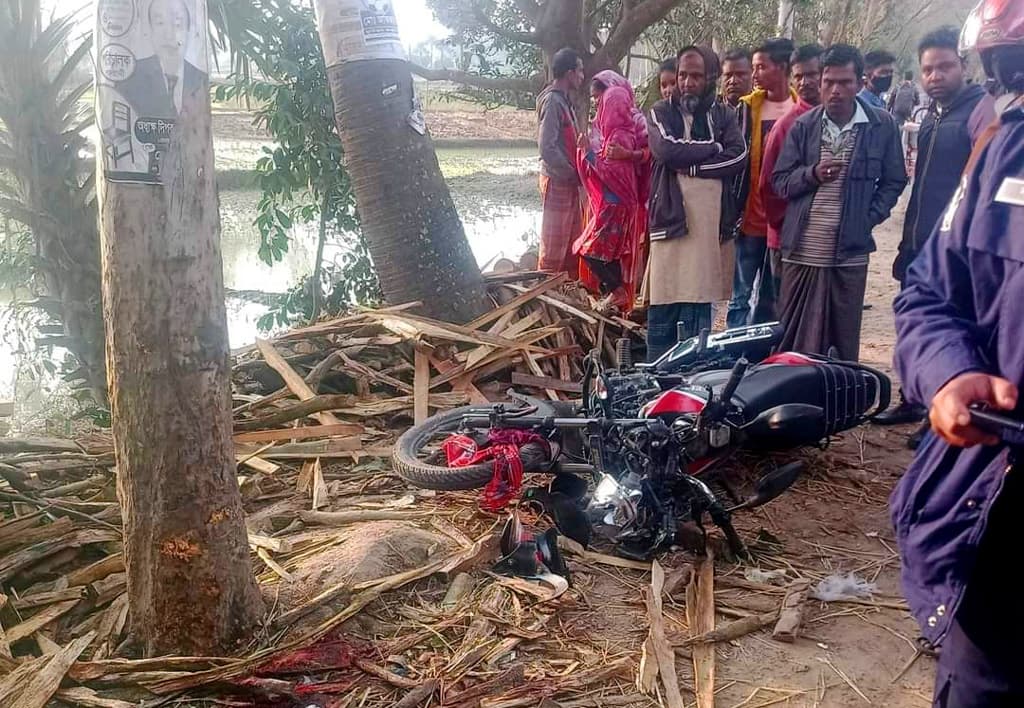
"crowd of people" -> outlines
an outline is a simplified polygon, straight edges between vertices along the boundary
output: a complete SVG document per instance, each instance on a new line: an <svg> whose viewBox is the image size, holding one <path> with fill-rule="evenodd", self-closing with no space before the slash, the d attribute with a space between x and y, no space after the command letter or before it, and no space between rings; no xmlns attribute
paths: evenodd
<svg viewBox="0 0 1024 708"><path fill-rule="evenodd" d="M732 49L721 58L707 47L687 46L659 67L660 100L643 113L628 79L609 69L594 75L588 87L596 115L584 131L576 111L586 82L582 59L571 48L557 52L552 61L553 81L538 98L543 214L539 269L569 273L600 298L600 305L631 313L641 293L646 311L649 359L657 359L679 339L712 327L712 304L728 301L727 325L733 327L781 320L786 348L857 361L870 253L876 250L872 230L887 220L908 183L902 127L919 103L911 71L899 86L893 86L896 58L885 50L863 53L847 44L795 46L790 39L772 38L752 50ZM954 192L980 130L995 118L994 100L978 85L970 83L956 28L945 27L924 36L917 49L922 83L931 103L918 133L917 174L893 276L902 282L907 267L931 233ZM881 422L903 423L924 418L922 407L904 401Z"/></svg>
<svg viewBox="0 0 1024 708"><path fill-rule="evenodd" d="M627 80L610 71L596 77L591 91L598 108L592 129L578 137L574 98L584 82L583 63L571 49L555 55L554 82L539 100L544 215L540 268L576 272L587 286L628 312L638 283L647 278L649 356L656 359L678 337L711 328L711 304L729 299L729 326L781 319L785 348L857 361L869 257L876 250L872 231L888 218L908 183L901 126L919 115L914 176L893 276L898 281L896 367L904 387L898 405L877 422L906 423L927 418L930 430L892 497L891 511L901 556L904 591L927 646L941 647L933 705L962 708L1024 705L1024 683L1015 639L1024 626L1024 611L1002 563L1022 534L1017 512L1024 500L1021 448L974 422L970 408L980 406L1024 418L1017 388L1024 379L1024 338L1020 331L1024 287L1024 0L981 0L962 29L942 27L921 39L916 54L925 106L910 71L893 87L896 59L886 51L862 52L848 45L794 47L788 39L768 39L752 52L732 50L721 59L707 47L687 46L660 68L661 98L641 121ZM969 80L968 53L978 52L994 93Z"/></svg>

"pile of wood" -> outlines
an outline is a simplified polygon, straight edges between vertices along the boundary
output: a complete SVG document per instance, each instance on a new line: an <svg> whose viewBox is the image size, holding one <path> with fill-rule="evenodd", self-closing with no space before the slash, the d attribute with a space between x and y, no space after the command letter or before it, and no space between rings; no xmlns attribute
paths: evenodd
<svg viewBox="0 0 1024 708"><path fill-rule="evenodd" d="M578 395L583 354L597 348L610 360L614 360L616 340L625 337L640 340L643 335L639 325L619 317L602 315L592 310L584 297L574 295L565 276L545 277L533 273L498 276L489 289L496 308L463 327L414 315L415 305L365 311L294 331L236 352L235 379L243 404L237 409L239 430L250 431L276 427L316 415L326 419L378 417L413 410L418 422L432 411L466 403L483 403L503 399L509 386L558 400Z"/></svg>
<svg viewBox="0 0 1024 708"><path fill-rule="evenodd" d="M462 570L494 557L494 518L479 516L475 496L415 494L389 473L390 448L399 420L458 405L502 399L509 386L558 400L574 396L584 352L596 348L613 358L617 338L643 336L635 323L597 313L559 277L528 275L505 276L490 285L496 309L463 327L417 316L411 306L363 311L287 333L234 353L236 455L249 524L252 560L261 584L270 588L289 581L296 567L343 538L340 528L364 521L394 520L433 525L458 541L446 558L421 568L343 591L346 599L328 621L286 640L286 631L313 610L339 603L339 593L326 593L296 607L277 607L259 651L245 659L177 659L142 661L117 660L127 647L128 605L112 440L103 432L78 440L0 437L0 705L40 708L53 697L71 705L128 708L142 698L228 683L264 697L276 695L293 669L267 669L264 663L334 642L336 628L383 594L429 577L451 579ZM498 667L525 642L538 642L553 615L550 606L487 623L487 637L477 638L476 603L529 607L538 600L521 586L489 591L479 585L480 593L443 615L432 605L420 609L416 625L435 627L416 642L395 637L385 644L393 654L430 644L434 634L462 637L462 653L453 652L433 674L446 680L463 706L478 705L481 696L505 686L514 696L537 695L565 665L557 663L497 675L482 694L480 681L461 679L478 666ZM319 669L357 669L356 688L380 695L380 705L393 705L395 695L440 691L438 680L404 678L364 653L358 658ZM623 656L610 666L597 653L563 687L581 689L597 677L630 676L630 662Z"/></svg>

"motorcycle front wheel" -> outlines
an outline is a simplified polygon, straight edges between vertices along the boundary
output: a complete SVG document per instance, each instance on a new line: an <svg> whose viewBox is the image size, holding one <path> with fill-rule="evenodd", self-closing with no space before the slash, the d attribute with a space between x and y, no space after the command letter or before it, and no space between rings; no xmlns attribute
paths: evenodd
<svg viewBox="0 0 1024 708"><path fill-rule="evenodd" d="M444 459L437 451L430 452L427 447L434 443L439 443L452 434L459 432L464 416L487 416L492 412L493 406L477 406L461 407L433 416L420 425L411 428L400 436L395 445L392 459L394 471L401 477L417 487L441 491L469 490L486 486L493 476L493 465L491 461L464 467L449 467L443 464L434 464L433 459ZM518 449L524 472L541 472L551 463L542 444L529 443Z"/></svg>

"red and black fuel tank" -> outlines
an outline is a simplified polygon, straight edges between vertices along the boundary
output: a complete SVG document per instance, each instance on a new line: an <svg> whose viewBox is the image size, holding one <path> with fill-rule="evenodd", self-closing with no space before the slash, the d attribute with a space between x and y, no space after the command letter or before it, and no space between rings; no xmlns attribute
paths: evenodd
<svg viewBox="0 0 1024 708"><path fill-rule="evenodd" d="M664 392L644 405L640 412L642 418L666 417L671 418L686 414L696 414L701 412L707 404L707 391L703 389L681 388L675 388Z"/></svg>

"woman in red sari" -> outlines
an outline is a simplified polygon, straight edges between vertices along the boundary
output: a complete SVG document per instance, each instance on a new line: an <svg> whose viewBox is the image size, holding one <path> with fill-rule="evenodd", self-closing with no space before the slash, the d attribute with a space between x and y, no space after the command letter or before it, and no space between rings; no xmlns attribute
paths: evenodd
<svg viewBox="0 0 1024 708"><path fill-rule="evenodd" d="M614 87L623 88L628 91L632 104L631 114L633 119L636 150L628 150L616 145L609 146L605 156L610 159L631 161L635 165L638 181L639 204L636 225L640 232L638 236L634 280L638 283L643 279L648 249L648 217L647 213L651 179L651 157L648 145L647 123L644 115L638 106L634 91L628 79L612 70L603 70L594 76L591 86L591 95L599 106L601 95L607 90ZM599 131L595 125L592 130L591 139L596 151L600 149L600 138Z"/></svg>
<svg viewBox="0 0 1024 708"><path fill-rule="evenodd" d="M623 87L610 87L600 94L595 126L600 145L593 144L584 136L577 156L578 170L589 198L591 217L583 233L574 245L573 252L581 258L580 279L587 288L604 296L603 304L616 306L625 313L631 311L635 297L640 236L643 231L638 171L633 161L614 158L608 154L619 149L632 152L639 149L634 118L635 103L629 90Z"/></svg>

